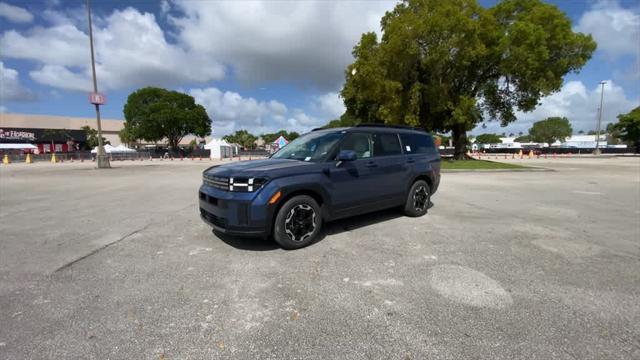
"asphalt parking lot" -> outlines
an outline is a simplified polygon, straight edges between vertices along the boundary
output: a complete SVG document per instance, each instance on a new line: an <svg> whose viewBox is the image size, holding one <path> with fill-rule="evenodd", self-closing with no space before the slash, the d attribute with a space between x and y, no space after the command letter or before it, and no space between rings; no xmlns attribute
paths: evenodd
<svg viewBox="0 0 640 360"><path fill-rule="evenodd" d="M308 248L286 252L267 241L218 237L198 218L197 191L207 161L113 163L116 168L98 172L91 163L12 165L0 167L0 359L197 359L208 358L261 359L640 359L640 158L536 160L526 162L556 170L544 172L446 173L427 217L407 218L392 210L327 224L324 238Z"/></svg>

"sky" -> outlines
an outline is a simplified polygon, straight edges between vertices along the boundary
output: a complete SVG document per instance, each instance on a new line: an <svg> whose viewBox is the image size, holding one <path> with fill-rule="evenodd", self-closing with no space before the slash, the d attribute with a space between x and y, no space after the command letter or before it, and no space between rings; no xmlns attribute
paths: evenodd
<svg viewBox="0 0 640 360"><path fill-rule="evenodd" d="M168 0L150 1L92 0L94 38L99 91L106 95L107 102L101 109L104 118L123 119L123 108L128 94L142 86L159 86L187 93L206 108L213 121L213 136L222 136L239 129L246 129L257 134L283 129L304 132L339 117L345 110L339 93L344 81L344 68L353 61L351 51L363 32L380 31L380 18L395 6L396 1L222 1ZM92 117L96 112L87 99L92 88L86 7L83 0L55 0L29 1L0 0L0 112ZM640 104L640 1L553 0L571 18L574 30L591 34L599 45L592 58L579 73L568 74L560 91L542 99L539 106L530 113L518 113L518 120L505 128L490 119L472 133L526 133L532 123L550 116L566 116L572 123L574 132L595 130L600 97L600 82L605 80L603 123L615 122L617 114L628 112ZM495 0L480 0L483 6L495 5Z"/></svg>

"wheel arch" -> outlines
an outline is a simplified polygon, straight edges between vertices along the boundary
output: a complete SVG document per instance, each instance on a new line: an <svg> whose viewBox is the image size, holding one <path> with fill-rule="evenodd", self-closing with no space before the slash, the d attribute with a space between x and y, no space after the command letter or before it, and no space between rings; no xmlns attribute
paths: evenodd
<svg viewBox="0 0 640 360"><path fill-rule="evenodd" d="M321 216L323 220L327 218L328 199L327 196L322 193L322 191L313 187L297 187L289 189L285 188L280 190L283 194L282 198L278 200L278 201L272 209L268 223L269 228L267 233L272 235L276 218L278 213L284 204L293 197L303 195L309 196L317 202L321 210Z"/></svg>

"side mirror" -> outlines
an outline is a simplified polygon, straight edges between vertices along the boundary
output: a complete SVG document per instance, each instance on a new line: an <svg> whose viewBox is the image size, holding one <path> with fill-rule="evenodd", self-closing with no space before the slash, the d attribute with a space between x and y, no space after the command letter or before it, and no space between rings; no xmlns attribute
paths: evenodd
<svg viewBox="0 0 640 360"><path fill-rule="evenodd" d="M355 161L357 158L355 151L351 150L341 150L337 156L336 159L337 160L336 167L340 166L341 163L345 161Z"/></svg>

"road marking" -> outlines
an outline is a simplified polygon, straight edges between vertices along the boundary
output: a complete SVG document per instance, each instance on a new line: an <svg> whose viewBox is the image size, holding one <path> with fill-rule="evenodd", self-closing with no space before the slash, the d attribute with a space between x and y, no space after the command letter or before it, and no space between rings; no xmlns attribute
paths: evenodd
<svg viewBox="0 0 640 360"><path fill-rule="evenodd" d="M575 190L572 192L577 194L592 195L602 195L604 194L600 192L584 191L579 190Z"/></svg>

